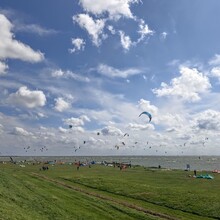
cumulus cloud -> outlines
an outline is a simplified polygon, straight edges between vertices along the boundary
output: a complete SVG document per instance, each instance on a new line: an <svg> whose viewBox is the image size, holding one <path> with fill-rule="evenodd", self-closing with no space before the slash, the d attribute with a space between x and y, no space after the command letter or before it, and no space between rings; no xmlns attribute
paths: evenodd
<svg viewBox="0 0 220 220"><path fill-rule="evenodd" d="M8 100L11 103L15 105L17 105L29 108L34 108L44 106L46 103L46 97L43 92L43 91L36 90L32 91L30 90L25 86L21 87L20 87L18 91L15 93L10 94Z"/></svg>
<svg viewBox="0 0 220 220"><path fill-rule="evenodd" d="M150 101L142 99L141 98L138 102L138 107L143 111L148 111L152 114L155 115L157 115L158 111L158 108L155 106L150 104Z"/></svg>
<svg viewBox="0 0 220 220"><path fill-rule="evenodd" d="M180 71L181 76L172 79L169 85L163 82L161 85L162 88L158 89L154 89L152 90L158 97L167 96L176 96L180 98L185 101L195 102L200 100L200 94L203 93L208 92L211 87L209 80L205 75L201 73L196 69L195 68L191 69L187 67L181 66Z"/></svg>
<svg viewBox="0 0 220 220"><path fill-rule="evenodd" d="M117 0L110 0L106 1L100 0L92 0L94 1L86 0L80 0L80 3L84 9L85 10L88 12L98 15L105 14L103 13L108 13L110 18L114 19L118 19L122 16L130 18L134 18L134 17L130 9L130 5L134 3L138 3L140 1L138 0L125 0L121 1Z"/></svg>
<svg viewBox="0 0 220 220"><path fill-rule="evenodd" d="M211 69L211 71L210 76L215 77L219 79L220 79L220 67L215 67Z"/></svg>
<svg viewBox="0 0 220 220"><path fill-rule="evenodd" d="M97 146L101 147L99 146L105 146L106 142L104 140L100 139L96 139L93 137L89 137L89 139L85 142L91 146L97 147Z"/></svg>
<svg viewBox="0 0 220 220"><path fill-rule="evenodd" d="M59 127L58 130L62 133L68 133L69 131L70 130L62 127Z"/></svg>
<svg viewBox="0 0 220 220"><path fill-rule="evenodd" d="M187 126L186 121L186 117L189 115L185 112L184 116L183 114L179 114L175 113L177 111L175 110L174 112L170 113L171 112L167 113L168 112L161 114L157 115L157 120L159 123L164 125L167 126L175 127L175 129L184 129L182 128L186 129Z"/></svg>
<svg viewBox="0 0 220 220"><path fill-rule="evenodd" d="M0 76L3 75L5 75L7 71L8 67L8 65L7 65L3 62L0 61Z"/></svg>
<svg viewBox="0 0 220 220"><path fill-rule="evenodd" d="M82 119L78 118L70 117L72 118L65 119L64 122L69 125L76 126L83 126L84 125L84 121Z"/></svg>
<svg viewBox="0 0 220 220"><path fill-rule="evenodd" d="M69 78L73 79L77 81L84 82L88 82L91 80L87 77L84 77L79 74L73 72L68 70L66 71L65 71L61 69L55 69L57 70L52 70L51 72L51 76L55 78L64 78L69 79Z"/></svg>
<svg viewBox="0 0 220 220"><path fill-rule="evenodd" d="M75 16L73 16L73 21L77 22L81 28L85 29L91 37L92 39L92 41L95 46L99 46L101 44L101 40L104 38L103 29L105 25L105 20L103 19L96 19L96 20L91 17L87 14L79 14Z"/></svg>
<svg viewBox="0 0 220 220"><path fill-rule="evenodd" d="M72 131L80 133L84 133L85 131L83 127L77 126L76 127L72 127L71 130Z"/></svg>
<svg viewBox="0 0 220 220"><path fill-rule="evenodd" d="M123 70L120 70L104 64L100 64L97 69L97 71L101 74L111 78L125 78L129 77L133 75L136 75L141 73L141 70L139 69L131 68Z"/></svg>
<svg viewBox="0 0 220 220"><path fill-rule="evenodd" d="M79 126L75 126L75 127L70 128L72 129L66 129L62 127L59 127L58 129L60 133L66 134L74 132L84 133L85 131L83 127ZM67 137L64 137L65 140Z"/></svg>
<svg viewBox="0 0 220 220"><path fill-rule="evenodd" d="M107 25L106 28L112 35L119 34L121 44L125 51L127 51L132 47L130 46L135 46L146 38L146 37L154 34L154 31L150 29L143 19L138 18L137 16L133 15L130 9L131 4L142 2L139 0L111 0L107 1L97 0L92 1L86 0L80 0L80 4L86 13L84 14L80 14L73 16L73 21L77 22L81 28L85 29L88 33L92 39L93 45L100 46L103 40L109 36L104 32L104 30L106 23L112 23ZM137 39L132 42L131 37L125 34L124 30L117 30L113 25L113 22L120 19L122 17L127 19L131 19L137 23L137 28L134 28L134 33L135 31L139 35ZM75 48L73 48L73 52L76 52Z"/></svg>
<svg viewBox="0 0 220 220"><path fill-rule="evenodd" d="M70 117L72 118L65 119L63 120L65 124L70 125L73 127L77 127L82 126L86 123L84 122L90 122L89 116L88 118L86 115L83 115L78 118Z"/></svg>
<svg viewBox="0 0 220 220"><path fill-rule="evenodd" d="M75 53L74 52L82 50L83 51L85 47L85 41L83 39L79 38L72 38L72 40L71 41L73 46L75 46L71 49L69 49L70 54L71 53Z"/></svg>
<svg viewBox="0 0 220 220"><path fill-rule="evenodd" d="M108 127L104 127L101 131L102 134L106 136L122 136L123 134L123 132L119 129L115 127L111 126L106 126Z"/></svg>
<svg viewBox="0 0 220 220"><path fill-rule="evenodd" d="M14 36L11 30L13 26L9 20L2 14L0 14L0 25L1 29L0 36L0 43L1 41L0 48L0 59L12 58L13 59L19 59L24 61L33 62L38 62L43 61L44 57L42 53L38 51L37 52L35 51L27 45L21 42L14 39Z"/></svg>
<svg viewBox="0 0 220 220"><path fill-rule="evenodd" d="M143 124L129 123L128 128L134 131L145 130L154 130L154 128L155 130L154 125L150 124Z"/></svg>
<svg viewBox="0 0 220 220"><path fill-rule="evenodd" d="M71 103L70 103L62 98L60 97L55 99L55 104L54 109L59 112L62 112L70 108L71 107Z"/></svg>
<svg viewBox="0 0 220 220"><path fill-rule="evenodd" d="M209 109L205 111L197 114L197 115L194 116L193 123L194 127L200 129L211 130L216 131L220 131L220 112L218 111L216 111Z"/></svg>
<svg viewBox="0 0 220 220"><path fill-rule="evenodd" d="M20 136L31 136L34 135L30 132L29 132L26 130L20 127L15 127L13 131L12 130L12 134Z"/></svg>

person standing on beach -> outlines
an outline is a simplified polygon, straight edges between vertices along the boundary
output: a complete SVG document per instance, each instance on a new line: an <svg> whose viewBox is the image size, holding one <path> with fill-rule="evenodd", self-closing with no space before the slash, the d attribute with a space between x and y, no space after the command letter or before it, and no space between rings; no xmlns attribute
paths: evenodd
<svg viewBox="0 0 220 220"><path fill-rule="evenodd" d="M196 169L195 171L194 169L194 175L196 178L197 173Z"/></svg>
<svg viewBox="0 0 220 220"><path fill-rule="evenodd" d="M80 161L78 161L77 166L77 170L79 170L80 165Z"/></svg>

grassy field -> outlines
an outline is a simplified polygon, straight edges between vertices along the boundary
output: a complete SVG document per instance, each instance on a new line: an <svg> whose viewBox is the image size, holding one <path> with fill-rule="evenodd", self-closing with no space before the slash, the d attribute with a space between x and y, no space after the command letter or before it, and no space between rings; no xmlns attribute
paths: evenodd
<svg viewBox="0 0 220 220"><path fill-rule="evenodd" d="M117 168L98 165L93 165L90 169L88 166L82 167L78 170L72 165L61 165L49 166L49 170L45 171L40 171L40 165L25 164L25 167L21 167L17 164L0 164L0 219L8 220L18 219L27 220L48 219L75 219L79 220L108 219L179 219L220 219L220 174L214 174L214 180L199 179L188 176L194 173L178 170L152 169L137 166L121 170Z"/></svg>

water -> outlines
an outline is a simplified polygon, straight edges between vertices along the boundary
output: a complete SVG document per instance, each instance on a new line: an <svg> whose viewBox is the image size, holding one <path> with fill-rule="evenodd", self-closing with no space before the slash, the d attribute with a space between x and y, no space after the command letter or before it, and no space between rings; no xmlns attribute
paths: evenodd
<svg viewBox="0 0 220 220"><path fill-rule="evenodd" d="M14 161L19 161L23 160L32 161L36 160L39 161L52 161L54 160L66 162L72 162L79 161L83 162L90 161L102 162L100 161L115 162L123 162L130 163L133 165L140 165L146 167L158 167L159 165L163 168L174 169L186 169L187 164L191 165L190 166L190 170L207 170L211 171L215 169L220 170L220 156L200 156L202 157L196 156L61 156L53 157L55 156L47 157L25 157L12 157ZM0 157L0 161L10 161L10 157Z"/></svg>

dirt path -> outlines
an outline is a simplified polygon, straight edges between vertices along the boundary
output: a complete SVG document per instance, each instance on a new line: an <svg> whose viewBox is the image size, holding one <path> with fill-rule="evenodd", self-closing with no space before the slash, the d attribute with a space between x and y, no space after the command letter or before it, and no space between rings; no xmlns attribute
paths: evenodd
<svg viewBox="0 0 220 220"><path fill-rule="evenodd" d="M178 218L175 218L171 216L164 214L155 212L144 208L133 204L115 199L108 196L101 195L94 192L88 191L79 187L74 186L66 184L66 183L56 180L53 179L43 175L35 173L32 173L31 175L39 178L53 183L60 186L76 191L80 192L84 194L98 198L102 200L109 201L123 206L129 208L133 209L137 211L140 211L146 214L157 217L161 219L170 220L178 220Z"/></svg>

